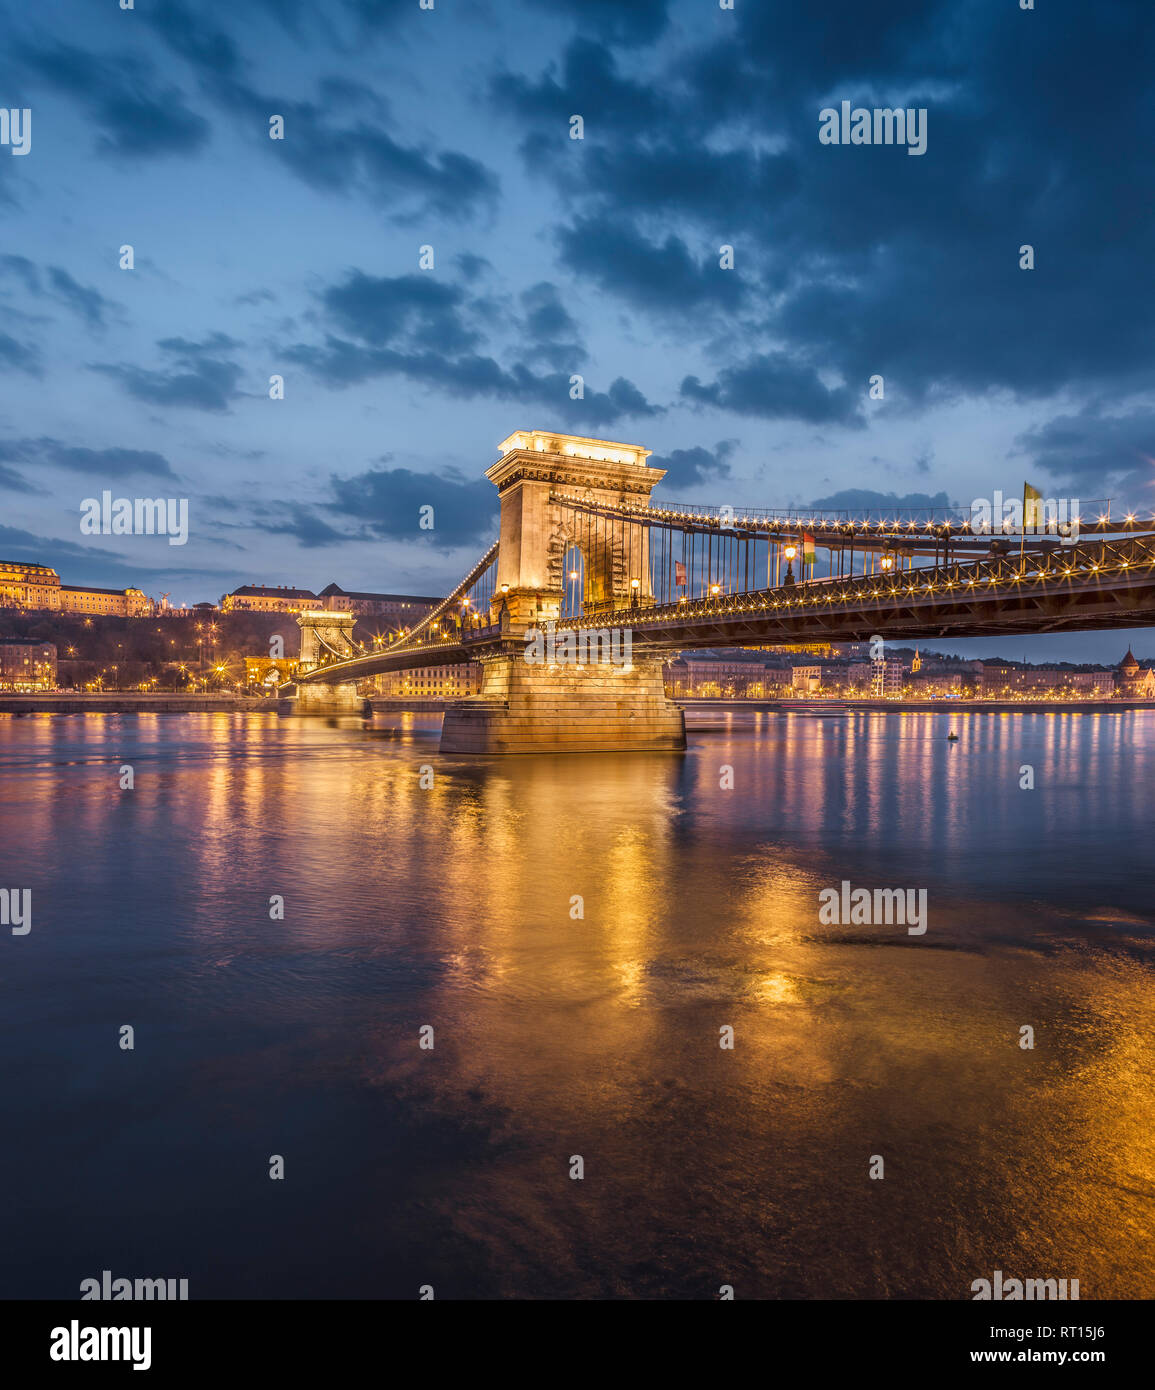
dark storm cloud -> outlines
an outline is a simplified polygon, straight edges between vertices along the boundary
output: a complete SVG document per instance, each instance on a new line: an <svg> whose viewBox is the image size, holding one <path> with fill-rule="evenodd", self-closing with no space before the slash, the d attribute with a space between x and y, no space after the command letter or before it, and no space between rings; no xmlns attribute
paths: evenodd
<svg viewBox="0 0 1155 1390"><path fill-rule="evenodd" d="M48 267L49 283L57 296L92 327L103 328L105 324L105 314L111 303L95 289L81 285L66 271L59 267Z"/></svg>
<svg viewBox="0 0 1155 1390"><path fill-rule="evenodd" d="M611 50L601 44L584 39L574 39L566 48L559 73L553 66L536 81L512 71L500 71L490 82L491 98L552 137L552 153L555 160L567 152L575 158L587 155L586 139L594 143L610 134L617 142L624 134L647 128L670 116L670 108L658 87L619 76L619 65ZM587 124L583 141L570 140L570 117L579 113Z"/></svg>
<svg viewBox="0 0 1155 1390"><path fill-rule="evenodd" d="M1118 10L1056 0L1045 17L996 0L966 6L910 0L832 0L813 6L740 5L711 28L716 38L662 51L662 66L637 93L605 54L586 48L580 60L606 87L581 81L574 47L541 77L493 84L493 100L515 118L530 171L553 180L573 211L557 233L563 261L623 304L663 321L678 316L687 336L712 341L715 327L699 313L710 264L702 251L698 277L678 249L733 244L738 272L723 281L736 296L739 273L760 290L759 321L742 327L742 360L723 362L715 386L697 394L746 413L783 414L773 389L769 409L741 383L773 348L863 390L873 373L885 375L888 401L913 405L1002 390L1024 400L1064 389L1142 388L1155 365L1155 281L1148 269L1155 237L1155 147L1149 138L1155 30L1137 7ZM899 148L823 146L818 141L818 111L844 98L859 106L927 106L928 150L915 159ZM800 418L858 421L846 397L832 400L812 380ZM558 120L579 111L596 138L571 142ZM1021 244L1035 246L1036 270L1019 269Z"/></svg>
<svg viewBox="0 0 1155 1390"><path fill-rule="evenodd" d="M473 283L479 279L484 272L493 270L492 263L484 257L468 252L458 253L454 258L454 263L458 266L467 282Z"/></svg>
<svg viewBox="0 0 1155 1390"><path fill-rule="evenodd" d="M71 97L88 113L98 132L97 147L101 152L124 158L144 158L196 152L209 140L209 123L187 108L183 95L176 87L160 84L150 63L134 58L104 53L98 56L62 42L44 46L18 45L15 55L49 85Z"/></svg>
<svg viewBox="0 0 1155 1390"><path fill-rule="evenodd" d="M921 493L909 493L901 496L893 492L885 493L864 489L845 489L826 497L812 500L808 505L817 510L847 511L857 513L874 513L898 510L928 510L953 506L946 493L941 491L933 496Z"/></svg>
<svg viewBox="0 0 1155 1390"><path fill-rule="evenodd" d="M525 340L530 346L533 354L557 371L574 372L586 359L588 354L580 342L580 329L566 309L556 285L542 281L523 291L520 297L525 317L523 332Z"/></svg>
<svg viewBox="0 0 1155 1390"><path fill-rule="evenodd" d="M372 534L385 538L403 540L430 540L443 549L474 542L492 540L496 534L497 518L496 495L487 479L469 479L456 475L442 476L399 468L387 470L371 470L351 478L331 480L335 500L330 508L364 522ZM420 508L433 505L434 530L419 530Z"/></svg>
<svg viewBox="0 0 1155 1390"><path fill-rule="evenodd" d="M291 535L307 548L314 548L337 544L346 544L351 538L348 533L339 532L323 520L316 510L303 504L289 504L284 508L285 520L261 522L261 529L276 534Z"/></svg>
<svg viewBox="0 0 1155 1390"><path fill-rule="evenodd" d="M465 291L423 273L394 277L372 277L354 269L342 283L326 288L321 298L333 322L340 330L375 346L399 343L431 342L446 353L462 352L476 345L481 336L464 323Z"/></svg>
<svg viewBox="0 0 1155 1390"><path fill-rule="evenodd" d="M115 447L98 450L85 447L71 446L50 437L42 437L0 441L0 460L57 467L99 478L113 479L134 475L151 475L175 480L177 476L164 455L154 452Z"/></svg>
<svg viewBox="0 0 1155 1390"><path fill-rule="evenodd" d="M560 11L572 16L583 31L588 31L614 42L629 46L650 43L663 33L668 23L668 0L527 0L530 5L553 15Z"/></svg>
<svg viewBox="0 0 1155 1390"><path fill-rule="evenodd" d="M538 373L521 361L503 369L492 357L467 354L452 359L432 351L404 352L389 348L369 348L329 335L323 347L302 344L285 350L284 357L301 365L324 384L339 388L379 377L400 376L461 399L491 398L545 406L557 419L576 428L600 428L626 416L652 417L663 412L662 408L651 405L633 383L619 376L605 392L586 387L584 399L572 400L570 374L557 371Z"/></svg>
<svg viewBox="0 0 1155 1390"><path fill-rule="evenodd" d="M412 0L343 0L346 9L368 29L390 29L403 18L410 16L418 8Z"/></svg>
<svg viewBox="0 0 1155 1390"><path fill-rule="evenodd" d="M27 560L36 563L46 563L45 556L50 555L58 566L60 557L87 562L87 567L76 571L82 574L88 583L100 582L91 577L94 567L99 566L102 573L120 576L123 585L140 583L141 572L109 556L108 552L74 542L44 537L20 528L0 524L0 552L13 559Z"/></svg>
<svg viewBox="0 0 1155 1390"><path fill-rule="evenodd" d="M1145 406L1122 415L1105 415L1100 404L1093 402L1075 414L1059 416L1019 436L1015 442L1019 450L1032 456L1032 461L1065 486L1081 490L1081 495L1091 501L1093 490L1109 486L1117 490L1113 500L1146 513L1155 508L1155 410ZM1094 501L1107 496L1101 491L1094 491Z"/></svg>
<svg viewBox="0 0 1155 1390"><path fill-rule="evenodd" d="M39 354L34 345L22 344L7 334L0 332L0 365L37 377L42 375Z"/></svg>
<svg viewBox="0 0 1155 1390"><path fill-rule="evenodd" d="M795 361L783 352L753 356L738 366L721 369L715 382L704 386L696 376L687 376L681 384L680 395L688 402L722 408L738 414L771 419L793 419L817 423L836 423L859 428L864 424L860 409L862 394L853 392L847 387L826 387L814 368Z"/></svg>
<svg viewBox="0 0 1155 1390"><path fill-rule="evenodd" d="M534 339L546 341L577 337L579 331L576 324L565 308L557 288L553 283L542 281L521 292L521 299L526 315L527 330Z"/></svg>
<svg viewBox="0 0 1155 1390"><path fill-rule="evenodd" d="M0 272L6 276L18 278L30 294L39 295L44 292L38 269L33 261L21 255L7 254L0 257Z"/></svg>
<svg viewBox="0 0 1155 1390"><path fill-rule="evenodd" d="M166 0L151 19L163 41L197 70L204 92L235 119L239 117L267 151L313 188L345 193L356 191L377 202L392 205L399 198L413 199L413 205L393 213L397 221L431 213L459 220L497 197L498 179L477 160L455 151L437 151L401 144L378 121L354 117L354 108L383 112L384 106L366 87L337 78L320 81L321 101L313 102L258 91L247 79L243 57L231 37L178 0ZM269 140L269 118L275 114L284 118L284 139Z"/></svg>
<svg viewBox="0 0 1155 1390"><path fill-rule="evenodd" d="M58 266L46 267L43 277L37 265L26 257L18 255L0 255L0 274L11 280L18 280L29 294L38 299L53 298L64 304L92 328L100 329L106 327L106 315L115 305L92 287L80 285L69 272Z"/></svg>
<svg viewBox="0 0 1155 1390"><path fill-rule="evenodd" d="M159 405L181 406L213 412L226 412L231 402L243 394L237 386L243 371L237 363L220 355L240 345L223 333L214 333L201 344L178 338L160 339L157 344L173 365L158 369L148 369L130 364L89 364L89 369L109 376L120 383L129 394L140 400Z"/></svg>
<svg viewBox="0 0 1155 1390"><path fill-rule="evenodd" d="M663 497L672 498L678 488L689 488L732 476L728 461L736 445L731 441L720 441L712 451L700 446L673 450L667 455L654 455L647 461L651 467L665 469L667 474L660 485Z"/></svg>
<svg viewBox="0 0 1155 1390"><path fill-rule="evenodd" d="M696 260L682 240L671 232L660 246L646 239L609 213L597 217L581 218L558 232L562 260L566 267L634 306L663 314L673 311L681 316L705 306L733 310L743 300L744 288L734 270L722 270L714 253Z"/></svg>
<svg viewBox="0 0 1155 1390"><path fill-rule="evenodd" d="M359 191L376 202L389 203L401 196L417 200L412 210L395 215L398 222L432 214L452 219L471 217L481 205L493 202L499 189L496 177L474 158L452 151L427 151L400 143L385 131L363 122L345 126L329 124L321 107L309 102L277 100L236 85L230 88L229 104L251 116L255 128L267 139L268 119L272 111L284 116L287 139L268 142L270 150L311 187L338 192Z"/></svg>
<svg viewBox="0 0 1155 1390"><path fill-rule="evenodd" d="M34 487L20 474L14 470L4 465L0 465L0 489L27 494L32 494L40 491Z"/></svg>
<svg viewBox="0 0 1155 1390"><path fill-rule="evenodd" d="M327 322L337 331L327 331L323 345L300 343L285 350L285 355L328 386L342 387L379 377L400 376L461 399L488 398L544 405L559 419L583 433L627 416L653 416L660 413L628 379L618 377L604 392L585 382L583 399L572 399L574 369L587 355L581 344L557 341L555 336L577 331L554 285L541 281L523 294L525 319L520 328L517 358L507 367L473 348L483 345L478 323L493 316L482 299L471 299L465 289L422 275L376 278L355 269L319 295Z"/></svg>

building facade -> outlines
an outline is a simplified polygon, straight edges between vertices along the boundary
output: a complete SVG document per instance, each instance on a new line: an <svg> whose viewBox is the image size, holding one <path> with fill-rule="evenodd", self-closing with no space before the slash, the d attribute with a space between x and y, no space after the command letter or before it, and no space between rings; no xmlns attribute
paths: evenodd
<svg viewBox="0 0 1155 1390"><path fill-rule="evenodd" d="M57 688L57 649L54 644L31 639L0 638L0 690L13 691L53 690Z"/></svg>
<svg viewBox="0 0 1155 1390"><path fill-rule="evenodd" d="M716 698L722 697L771 698L784 693L789 688L791 676L789 669L774 667L759 661L726 660L713 657L697 657L692 653L683 653L664 667L666 693L672 698L685 697Z"/></svg>
<svg viewBox="0 0 1155 1390"><path fill-rule="evenodd" d="M138 588L116 589L62 584L57 571L50 567L11 561L0 561L0 607L14 608L22 610L90 614L106 614L131 617L150 615L156 605Z"/></svg>
<svg viewBox="0 0 1155 1390"><path fill-rule="evenodd" d="M794 666L791 671L792 681L791 679L792 688L805 693L817 691L822 686L824 669L821 665Z"/></svg>
<svg viewBox="0 0 1155 1390"><path fill-rule="evenodd" d="M58 573L49 567L21 562L0 561L0 606L28 610L59 610L59 597L60 581Z"/></svg>
<svg viewBox="0 0 1155 1390"><path fill-rule="evenodd" d="M397 698L407 697L424 698L460 698L478 694L481 688L482 670L480 663L470 662L427 667L381 674L374 678L377 694Z"/></svg>
<svg viewBox="0 0 1155 1390"><path fill-rule="evenodd" d="M122 590L66 585L60 586L60 611L90 615L98 614L129 617L149 616L153 608L152 602L138 587Z"/></svg>
<svg viewBox="0 0 1155 1390"><path fill-rule="evenodd" d="M351 612L359 616L384 618L387 627L394 630L414 627L443 600L437 597L352 591L346 591L334 583L322 590L318 597L319 606L330 611Z"/></svg>
<svg viewBox="0 0 1155 1390"><path fill-rule="evenodd" d="M311 591L285 586L244 585L239 587L230 593L222 596L219 607L222 612L243 611L295 614L323 607L317 595Z"/></svg>
<svg viewBox="0 0 1155 1390"><path fill-rule="evenodd" d="M976 661L976 694L981 698L1025 699L1070 698L1102 699L1115 697L1120 678L1111 670L1082 670L1061 666L1018 666L999 659Z"/></svg>

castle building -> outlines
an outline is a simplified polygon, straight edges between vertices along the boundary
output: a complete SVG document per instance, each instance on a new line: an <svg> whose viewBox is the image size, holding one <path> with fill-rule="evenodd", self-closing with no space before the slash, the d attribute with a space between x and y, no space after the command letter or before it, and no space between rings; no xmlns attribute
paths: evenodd
<svg viewBox="0 0 1155 1390"><path fill-rule="evenodd" d="M222 612L244 611L295 614L319 607L318 596L311 591L285 586L244 585L221 597L220 608Z"/></svg>
<svg viewBox="0 0 1155 1390"><path fill-rule="evenodd" d="M425 596L346 591L333 582L318 594L319 606L331 611L351 612L359 616L373 616L386 619L388 627L397 630L413 627L442 602L441 598Z"/></svg>
<svg viewBox="0 0 1155 1390"><path fill-rule="evenodd" d="M138 588L115 589L62 584L56 570L50 567L17 561L0 561L0 607L34 611L91 614L107 614L130 617L150 615L154 603Z"/></svg>

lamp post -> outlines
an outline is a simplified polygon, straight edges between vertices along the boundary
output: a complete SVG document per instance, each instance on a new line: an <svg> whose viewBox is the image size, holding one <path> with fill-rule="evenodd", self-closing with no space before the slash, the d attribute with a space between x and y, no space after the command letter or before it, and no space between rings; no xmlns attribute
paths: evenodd
<svg viewBox="0 0 1155 1390"><path fill-rule="evenodd" d="M635 608L639 606L640 598L640 581L637 577L630 580L631 594L630 607Z"/></svg>
<svg viewBox="0 0 1155 1390"><path fill-rule="evenodd" d="M794 545L786 545L783 552L788 562L786 575L783 582L785 586L792 586L796 583L792 567L792 563L797 554L797 547Z"/></svg>
<svg viewBox="0 0 1155 1390"><path fill-rule="evenodd" d="M570 595L569 616L576 616L576 601L574 587L579 572L575 569L571 569L568 574L570 585Z"/></svg>

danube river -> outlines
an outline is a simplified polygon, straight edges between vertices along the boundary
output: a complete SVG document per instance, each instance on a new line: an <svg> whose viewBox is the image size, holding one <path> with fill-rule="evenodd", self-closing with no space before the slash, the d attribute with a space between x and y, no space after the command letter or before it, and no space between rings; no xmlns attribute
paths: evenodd
<svg viewBox="0 0 1155 1390"><path fill-rule="evenodd" d="M468 760L438 756L436 717L396 716L396 727L248 714L0 717L0 887L31 890L31 932L0 934L3 1117L0 1296L76 1298L86 1277L188 1278L190 1298L286 1297L509 1298L714 1298L725 1284L740 1298L969 1298L972 1281L993 1276L1079 1279L1082 1299L1155 1297L1155 872L1155 712L1111 714L712 714L684 757L641 754ZM819 892L842 885L927 890L927 929L819 923Z"/></svg>

